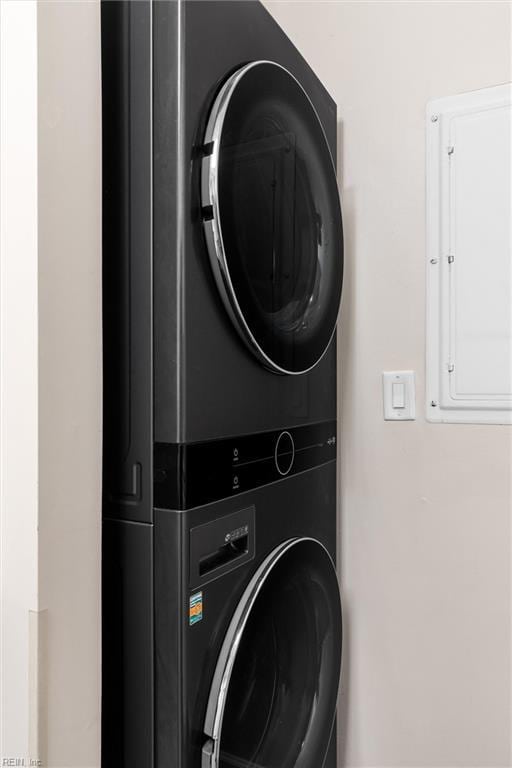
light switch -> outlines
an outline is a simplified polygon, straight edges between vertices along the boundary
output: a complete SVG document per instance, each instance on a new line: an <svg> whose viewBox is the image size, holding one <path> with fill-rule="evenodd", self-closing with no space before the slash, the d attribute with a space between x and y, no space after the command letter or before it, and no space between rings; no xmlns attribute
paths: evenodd
<svg viewBox="0 0 512 768"><path fill-rule="evenodd" d="M392 406L394 409L399 408L405 408L405 384L402 382L392 382Z"/></svg>
<svg viewBox="0 0 512 768"><path fill-rule="evenodd" d="M415 377L413 371L392 371L383 373L383 382L384 420L399 420L406 421L415 419Z"/></svg>

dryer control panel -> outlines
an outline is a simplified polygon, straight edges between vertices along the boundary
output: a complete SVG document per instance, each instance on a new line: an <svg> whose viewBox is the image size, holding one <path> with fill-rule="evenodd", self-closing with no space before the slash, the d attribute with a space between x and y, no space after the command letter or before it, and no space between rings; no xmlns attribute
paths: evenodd
<svg viewBox="0 0 512 768"><path fill-rule="evenodd" d="M205 442L175 445L155 444L154 505L163 509L186 509L226 498L277 481L336 459L336 421L330 421L305 426Z"/></svg>

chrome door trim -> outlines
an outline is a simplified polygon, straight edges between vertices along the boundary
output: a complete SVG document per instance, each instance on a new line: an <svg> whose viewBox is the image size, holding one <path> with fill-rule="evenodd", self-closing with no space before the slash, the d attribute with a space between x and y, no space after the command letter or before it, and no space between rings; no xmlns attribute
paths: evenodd
<svg viewBox="0 0 512 768"><path fill-rule="evenodd" d="M293 371L282 368L265 353L253 335L241 309L232 283L223 242L220 215L218 187L218 174L221 137L226 113L232 96L242 78L253 68L260 65L272 65L286 72L297 84L304 94L317 118L331 162L334 176L336 179L336 170L323 125L311 100L301 84L289 70L276 62L265 60L258 60L250 63L237 70L226 82L217 96L210 113L204 139L204 146L209 153L203 157L201 179L201 200L203 209L211 208L212 218L203 220L208 251L216 283L225 306L239 334L263 365L275 373L286 375L300 375L311 371L324 357L335 333L337 324L336 320L326 346L315 362L308 368L298 371ZM341 296L337 311L339 316Z"/></svg>
<svg viewBox="0 0 512 768"><path fill-rule="evenodd" d="M329 552L321 542L311 537L297 537L285 541L270 553L257 569L247 587L234 613L224 639L215 670L209 696L204 727L204 733L207 738L202 750L202 768L219 768L220 750L220 739L227 696L233 670L242 637L248 620L260 592L276 565L290 549L303 542L313 542L322 548L328 556L337 580L336 567Z"/></svg>

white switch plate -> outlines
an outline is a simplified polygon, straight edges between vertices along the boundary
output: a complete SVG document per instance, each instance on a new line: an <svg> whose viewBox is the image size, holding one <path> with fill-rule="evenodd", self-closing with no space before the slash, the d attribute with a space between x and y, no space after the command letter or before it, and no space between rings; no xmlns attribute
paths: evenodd
<svg viewBox="0 0 512 768"><path fill-rule="evenodd" d="M414 420L416 415L415 402L415 376L414 371L393 371L389 372L383 372L383 386L384 420L398 420L403 421Z"/></svg>

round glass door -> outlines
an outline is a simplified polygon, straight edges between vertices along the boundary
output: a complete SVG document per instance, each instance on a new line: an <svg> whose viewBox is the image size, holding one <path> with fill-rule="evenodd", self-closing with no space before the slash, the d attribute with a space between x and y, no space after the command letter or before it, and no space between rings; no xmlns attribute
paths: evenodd
<svg viewBox="0 0 512 768"><path fill-rule="evenodd" d="M230 77L218 95L211 112L205 138L202 177L202 207L207 244L215 277L225 305L242 337L265 366L278 373L298 374L310 370L324 354L334 333L341 295L343 268L343 237L341 212L334 165L323 127L308 96L300 84L286 69L272 62L254 62L243 67Z"/></svg>
<svg viewBox="0 0 512 768"><path fill-rule="evenodd" d="M314 539L295 539L285 543L271 554L258 570L245 592L229 627L218 662L209 699L205 728L208 738L203 749L202 768L321 768L329 745L335 714L340 672L342 635L340 597L334 565L325 548Z"/></svg>

